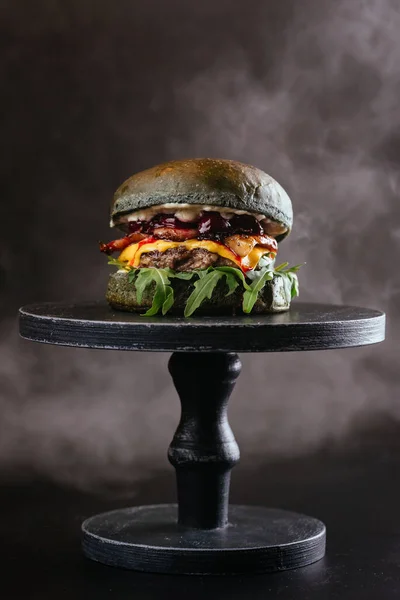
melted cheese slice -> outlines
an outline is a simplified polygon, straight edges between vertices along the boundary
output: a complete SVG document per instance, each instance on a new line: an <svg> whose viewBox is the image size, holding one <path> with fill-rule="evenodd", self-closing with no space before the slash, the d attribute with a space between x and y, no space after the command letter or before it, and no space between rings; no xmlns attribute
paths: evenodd
<svg viewBox="0 0 400 600"><path fill-rule="evenodd" d="M259 261L263 255L270 253L270 250L267 249L260 246L256 246L248 255L242 258L241 263L242 268L246 270L252 270L257 266ZM271 253L274 258L276 253Z"/></svg>
<svg viewBox="0 0 400 600"><path fill-rule="evenodd" d="M164 252L172 248L183 247L189 249L202 248L219 255L234 262L238 267L244 270L250 270L255 268L263 255L271 252L267 248L263 248L259 246L255 247L246 257L241 258L237 255L225 245L208 240L202 240L192 239L181 242L174 242L163 240L158 240L143 244L143 243L132 244L125 248L119 256L119 260L124 262L127 261L132 267L138 267L142 254L154 251Z"/></svg>

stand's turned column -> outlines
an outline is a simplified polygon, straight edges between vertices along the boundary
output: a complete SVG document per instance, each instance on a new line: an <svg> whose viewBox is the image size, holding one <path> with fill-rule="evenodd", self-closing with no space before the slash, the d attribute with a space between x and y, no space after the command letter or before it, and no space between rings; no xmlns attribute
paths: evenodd
<svg viewBox="0 0 400 600"><path fill-rule="evenodd" d="M241 361L236 353L173 353L169 362L169 369L181 401L182 409L181 419L168 453L169 460L176 470L178 497L178 521L180 525L191 528L210 529L224 527L228 521L230 474L231 469L240 459L239 449L227 419L227 406L230 395L241 370Z"/></svg>

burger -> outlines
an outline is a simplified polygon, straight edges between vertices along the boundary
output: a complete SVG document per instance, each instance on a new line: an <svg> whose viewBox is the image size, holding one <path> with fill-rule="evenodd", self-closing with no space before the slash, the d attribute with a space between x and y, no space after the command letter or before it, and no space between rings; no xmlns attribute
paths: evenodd
<svg viewBox="0 0 400 600"><path fill-rule="evenodd" d="M291 199L277 181L258 168L235 161L204 158L168 162L135 174L124 182L116 191L111 205L111 226L119 229L126 235L110 243L100 243L100 250L110 256L109 263L117 267L117 271L110 275L106 296L108 302L114 309L144 313L145 317L157 314L180 314L189 317L195 313L208 315L281 312L289 309L291 300L298 292L297 270L299 265L289 268L287 262L275 267L279 244L291 232L293 218Z"/></svg>

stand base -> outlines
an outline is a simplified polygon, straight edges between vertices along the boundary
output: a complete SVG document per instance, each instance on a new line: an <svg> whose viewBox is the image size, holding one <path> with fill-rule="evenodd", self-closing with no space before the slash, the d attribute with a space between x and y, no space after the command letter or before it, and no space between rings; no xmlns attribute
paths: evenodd
<svg viewBox="0 0 400 600"><path fill-rule="evenodd" d="M173 504L165 505L144 506L116 510L91 517L82 524L84 554L91 559L112 566L146 572L180 574L234 574L274 572L304 566L320 560L325 554L325 527L323 523L311 517L281 510L249 506L230 506L229 525L225 528L209 530L189 529L177 525L177 506Z"/></svg>

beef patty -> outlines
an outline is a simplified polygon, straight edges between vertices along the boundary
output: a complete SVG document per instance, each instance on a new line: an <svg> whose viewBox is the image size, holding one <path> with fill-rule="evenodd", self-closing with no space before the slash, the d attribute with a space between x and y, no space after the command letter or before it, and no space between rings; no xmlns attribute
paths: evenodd
<svg viewBox="0 0 400 600"><path fill-rule="evenodd" d="M211 266L237 266L234 262L224 258L203 248L188 249L182 246L175 248L170 248L164 252L154 251L142 254L140 259L139 268L149 267L164 268L170 268L176 271L190 271L196 269L205 269Z"/></svg>

